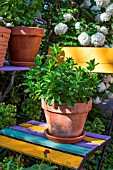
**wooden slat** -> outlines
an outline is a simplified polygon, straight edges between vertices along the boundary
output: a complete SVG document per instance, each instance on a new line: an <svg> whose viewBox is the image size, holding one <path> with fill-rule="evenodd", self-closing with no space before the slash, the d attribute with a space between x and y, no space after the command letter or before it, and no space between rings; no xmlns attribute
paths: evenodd
<svg viewBox="0 0 113 170"><path fill-rule="evenodd" d="M91 143L100 145L105 142L105 140L101 140L96 138L93 138L85 136L84 139L86 141L91 142Z"/></svg>
<svg viewBox="0 0 113 170"><path fill-rule="evenodd" d="M42 137L46 137L45 136L44 132L36 131L37 130L32 130L32 129L20 126L11 126L10 128L14 130L20 131L23 132L34 135Z"/></svg>
<svg viewBox="0 0 113 170"><path fill-rule="evenodd" d="M41 131L41 132L37 130L34 129L33 131L30 127L28 128L27 129L25 124L25 127L21 126L14 126L10 127L11 129L23 132L30 134L35 135L42 137L45 137L44 132ZM82 140L84 141L79 142L73 145L81 146L87 148L92 148L92 149L97 147L98 145L97 144L93 144L89 142ZM33 124L32 126L34 126Z"/></svg>
<svg viewBox="0 0 113 170"><path fill-rule="evenodd" d="M1 146L14 151L25 154L29 156L36 157L34 158L39 158L43 159L44 157L44 153L45 149L49 149L41 146L34 145L26 142L25 142L9 138L10 137L0 136L0 146ZM50 153L48 155L48 160L51 160L53 163L58 164L62 166L65 166L71 168L78 168L83 159L82 157L74 155L72 155L61 152L50 149L49 148Z"/></svg>
<svg viewBox="0 0 113 170"><path fill-rule="evenodd" d="M47 123L43 122L40 122L35 120L31 120L27 122L28 124L39 125L37 126L42 126L47 128Z"/></svg>
<svg viewBox="0 0 113 170"><path fill-rule="evenodd" d="M87 136L91 137L105 140L109 140L111 137L110 136L98 134L90 132L86 132L86 136Z"/></svg>
<svg viewBox="0 0 113 170"><path fill-rule="evenodd" d="M100 139L107 140L111 138L110 136L98 134L90 132L86 132L86 136L87 136ZM38 125L38 126L42 126L47 128L47 123L43 122L40 122L35 120L31 120L27 122L27 124ZM26 123L25 122L25 124L26 124Z"/></svg>
<svg viewBox="0 0 113 170"><path fill-rule="evenodd" d="M7 129L2 129L0 132L7 136L8 136L18 139L23 140L29 142L30 142L44 146L49 147L55 149L61 150L62 151L71 153L76 154L83 156L87 156L85 155L87 154L92 150L89 148L85 148L83 147L70 144L61 144L53 142L45 138L33 135L28 134L23 132L18 131L9 129L5 128Z"/></svg>
<svg viewBox="0 0 113 170"><path fill-rule="evenodd" d="M34 126L36 125L22 123L22 124L19 125L27 128L31 128L29 129L42 132L45 132L43 131L47 128L40 126Z"/></svg>
<svg viewBox="0 0 113 170"><path fill-rule="evenodd" d="M91 134L91 138L89 135L88 137L86 136L85 135L84 140L89 142L93 144L98 144L99 145L105 142L105 140L96 138L96 137L96 133L94 138L93 139ZM41 126L35 126L31 124L26 124L29 125L29 128L34 130L39 130L40 132L40 128L42 130ZM26 125L24 122L23 126L26 127ZM43 130L47 129L43 127ZM100 136L98 135L97 135L98 138ZM34 127L34 128L33 129L33 127ZM37 127L38 127L39 128L37 128ZM36 129L35 129L35 128L36 128Z"/></svg>

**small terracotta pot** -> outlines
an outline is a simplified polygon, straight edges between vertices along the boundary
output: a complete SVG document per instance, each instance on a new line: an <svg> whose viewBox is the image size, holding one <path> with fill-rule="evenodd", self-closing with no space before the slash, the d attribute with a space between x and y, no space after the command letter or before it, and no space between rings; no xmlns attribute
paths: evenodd
<svg viewBox="0 0 113 170"><path fill-rule="evenodd" d="M44 110L47 123L48 127L48 131L50 135L57 137L64 138L74 138L79 136L83 133L84 125L86 121L88 113L91 110L92 106L92 100L90 99L88 103L89 104L83 103L76 103L74 104L74 108L70 108L65 104L61 105L63 106L59 106L55 104L54 104L51 106L47 105L43 99L42 101L42 107Z"/></svg>
<svg viewBox="0 0 113 170"><path fill-rule="evenodd" d="M11 65L20 66L31 66L35 65L34 60L35 57L37 56L42 38L44 35L44 29L36 27L21 27L17 26L15 27L11 27L11 36L9 41L9 45L10 61Z"/></svg>
<svg viewBox="0 0 113 170"><path fill-rule="evenodd" d="M5 59L7 47L8 47L8 43L10 36L11 30L7 28L3 27L0 26L0 67L2 67Z"/></svg>

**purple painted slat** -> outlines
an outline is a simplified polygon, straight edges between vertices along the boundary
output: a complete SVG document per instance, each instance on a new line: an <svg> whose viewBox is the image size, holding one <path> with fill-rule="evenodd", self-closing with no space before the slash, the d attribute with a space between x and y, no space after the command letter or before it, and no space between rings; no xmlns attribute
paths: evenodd
<svg viewBox="0 0 113 170"><path fill-rule="evenodd" d="M106 140L110 139L110 136L98 134L89 132L86 132L86 136L94 138L103 139L101 140ZM35 120L31 120L26 123L29 123L35 125L39 125L47 128L47 124L43 122L40 122Z"/></svg>
<svg viewBox="0 0 113 170"><path fill-rule="evenodd" d="M77 146L81 146L87 148L92 148L93 149L97 147L99 145L97 144L93 144L89 142L85 141L83 141L76 143Z"/></svg>
<svg viewBox="0 0 113 170"><path fill-rule="evenodd" d="M20 126L11 126L10 129L11 129L23 132L34 135L42 137L45 137L44 132L41 132L37 130L33 130L29 128L27 128ZM81 146L87 148L94 149L99 145L95 144L92 144L88 142L84 141L80 141L82 142L79 142L73 145ZM41 126L41 122L36 122L39 123L40 123Z"/></svg>
<svg viewBox="0 0 113 170"><path fill-rule="evenodd" d="M12 66L2 66L4 67L0 67L0 71L25 71L29 70L30 67L26 67Z"/></svg>
<svg viewBox="0 0 113 170"><path fill-rule="evenodd" d="M111 138L110 136L98 134L89 132L86 132L86 136L94 138L102 139L103 140L107 140Z"/></svg>
<svg viewBox="0 0 113 170"><path fill-rule="evenodd" d="M28 129L30 128L26 128L21 126L18 126L14 125L16 126L12 126L9 128L15 130L19 131L24 132L28 134L37 135L35 136L45 137L44 133L39 131Z"/></svg>
<svg viewBox="0 0 113 170"><path fill-rule="evenodd" d="M47 124L43 122L40 122L35 120L31 120L26 123L36 125L42 126L47 128Z"/></svg>

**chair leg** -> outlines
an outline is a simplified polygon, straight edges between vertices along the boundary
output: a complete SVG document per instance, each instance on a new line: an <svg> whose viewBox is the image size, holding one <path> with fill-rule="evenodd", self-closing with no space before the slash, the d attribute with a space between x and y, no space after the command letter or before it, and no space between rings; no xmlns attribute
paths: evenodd
<svg viewBox="0 0 113 170"><path fill-rule="evenodd" d="M84 170L83 166L80 170Z"/></svg>
<svg viewBox="0 0 113 170"><path fill-rule="evenodd" d="M101 159L97 170L101 170L101 168L104 157L106 151L107 145L105 145L103 149Z"/></svg>
<svg viewBox="0 0 113 170"><path fill-rule="evenodd" d="M113 124L113 112L112 110L112 115L110 124L109 129L108 135L111 135Z"/></svg>

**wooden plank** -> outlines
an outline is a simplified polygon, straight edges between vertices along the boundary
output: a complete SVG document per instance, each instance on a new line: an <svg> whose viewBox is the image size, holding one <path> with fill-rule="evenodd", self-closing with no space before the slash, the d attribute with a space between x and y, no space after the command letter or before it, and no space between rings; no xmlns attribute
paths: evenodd
<svg viewBox="0 0 113 170"><path fill-rule="evenodd" d="M78 168L80 165L83 159L82 157L74 155L72 155L61 152L50 149L40 146L35 145L25 142L9 138L4 136L0 136L0 146L1 146L14 151L25 154L29 156L36 157L34 158L39 158L43 159L44 157L44 153L45 149L47 149L51 152L48 155L48 160L51 160L53 163L58 164L62 166L65 166L71 168Z"/></svg>
<svg viewBox="0 0 113 170"><path fill-rule="evenodd" d="M106 140L102 140L95 138L93 138L85 136L84 139L86 141L91 142L91 143L100 145L104 143L105 141Z"/></svg>
<svg viewBox="0 0 113 170"><path fill-rule="evenodd" d="M9 128L12 128L10 129L16 130L30 134L35 135L42 137L45 137L44 132L41 131L41 132L37 130L34 129L33 131L31 128L25 128L26 126L25 127L17 126L13 126ZM92 148L92 149L97 147L98 145L97 144L93 144L89 142L84 141L80 141L82 142L79 142L73 145L81 146L87 148Z"/></svg>
<svg viewBox="0 0 113 170"><path fill-rule="evenodd" d="M36 125L22 123L22 124L19 125L27 128L31 128L29 129L42 132L45 132L43 131L47 128L40 126L34 126Z"/></svg>
<svg viewBox="0 0 113 170"><path fill-rule="evenodd" d="M86 132L86 136L87 136L91 137L105 140L109 140L111 137L110 136L98 134L90 132Z"/></svg>
<svg viewBox="0 0 113 170"><path fill-rule="evenodd" d="M47 128L47 123L43 122L40 122L35 120L31 120L27 122L28 124L39 125L37 126L42 126Z"/></svg>
<svg viewBox="0 0 113 170"><path fill-rule="evenodd" d="M111 137L110 136L98 134L90 132L86 132L86 136L87 136L91 137L105 140L109 140ZM47 123L43 122L40 122L35 120L31 120L27 122L27 124L38 125L38 126L42 126L47 128ZM25 122L25 124L26 124L26 123Z"/></svg>
<svg viewBox="0 0 113 170"><path fill-rule="evenodd" d="M27 128L20 126L11 126L10 129L11 129L23 132L30 134L35 135L42 137L45 137L44 132L42 132L30 129L31 128Z"/></svg>
<svg viewBox="0 0 113 170"><path fill-rule="evenodd" d="M83 147L70 144L61 144L53 142L45 138L33 135L18 131L10 129L6 129L8 128L0 130L0 132L7 136L8 136L18 139L22 140L36 144L38 144L42 146L49 147L55 149L61 150L62 151L71 153L76 154L83 156L87 156L85 155L87 154L92 150L89 148L85 148Z"/></svg>
<svg viewBox="0 0 113 170"><path fill-rule="evenodd" d="M89 142L93 144L98 144L99 145L105 142L105 140L96 138L96 135L95 133L94 137L95 135L95 139L93 136L93 138L88 136L86 136L85 135L84 140ZM36 126L33 128L33 125L31 124L29 124L29 126L30 130L32 126L33 129L34 131ZM40 125L39 127L38 125L39 128L35 129L38 130L39 129L40 131ZM26 128L26 124L24 122L23 127L25 125ZM46 128L43 128L44 131ZM91 134L91 136L92 136L92 135ZM99 138L99 135L98 136ZM109 138L110 138L110 137L109 136Z"/></svg>

